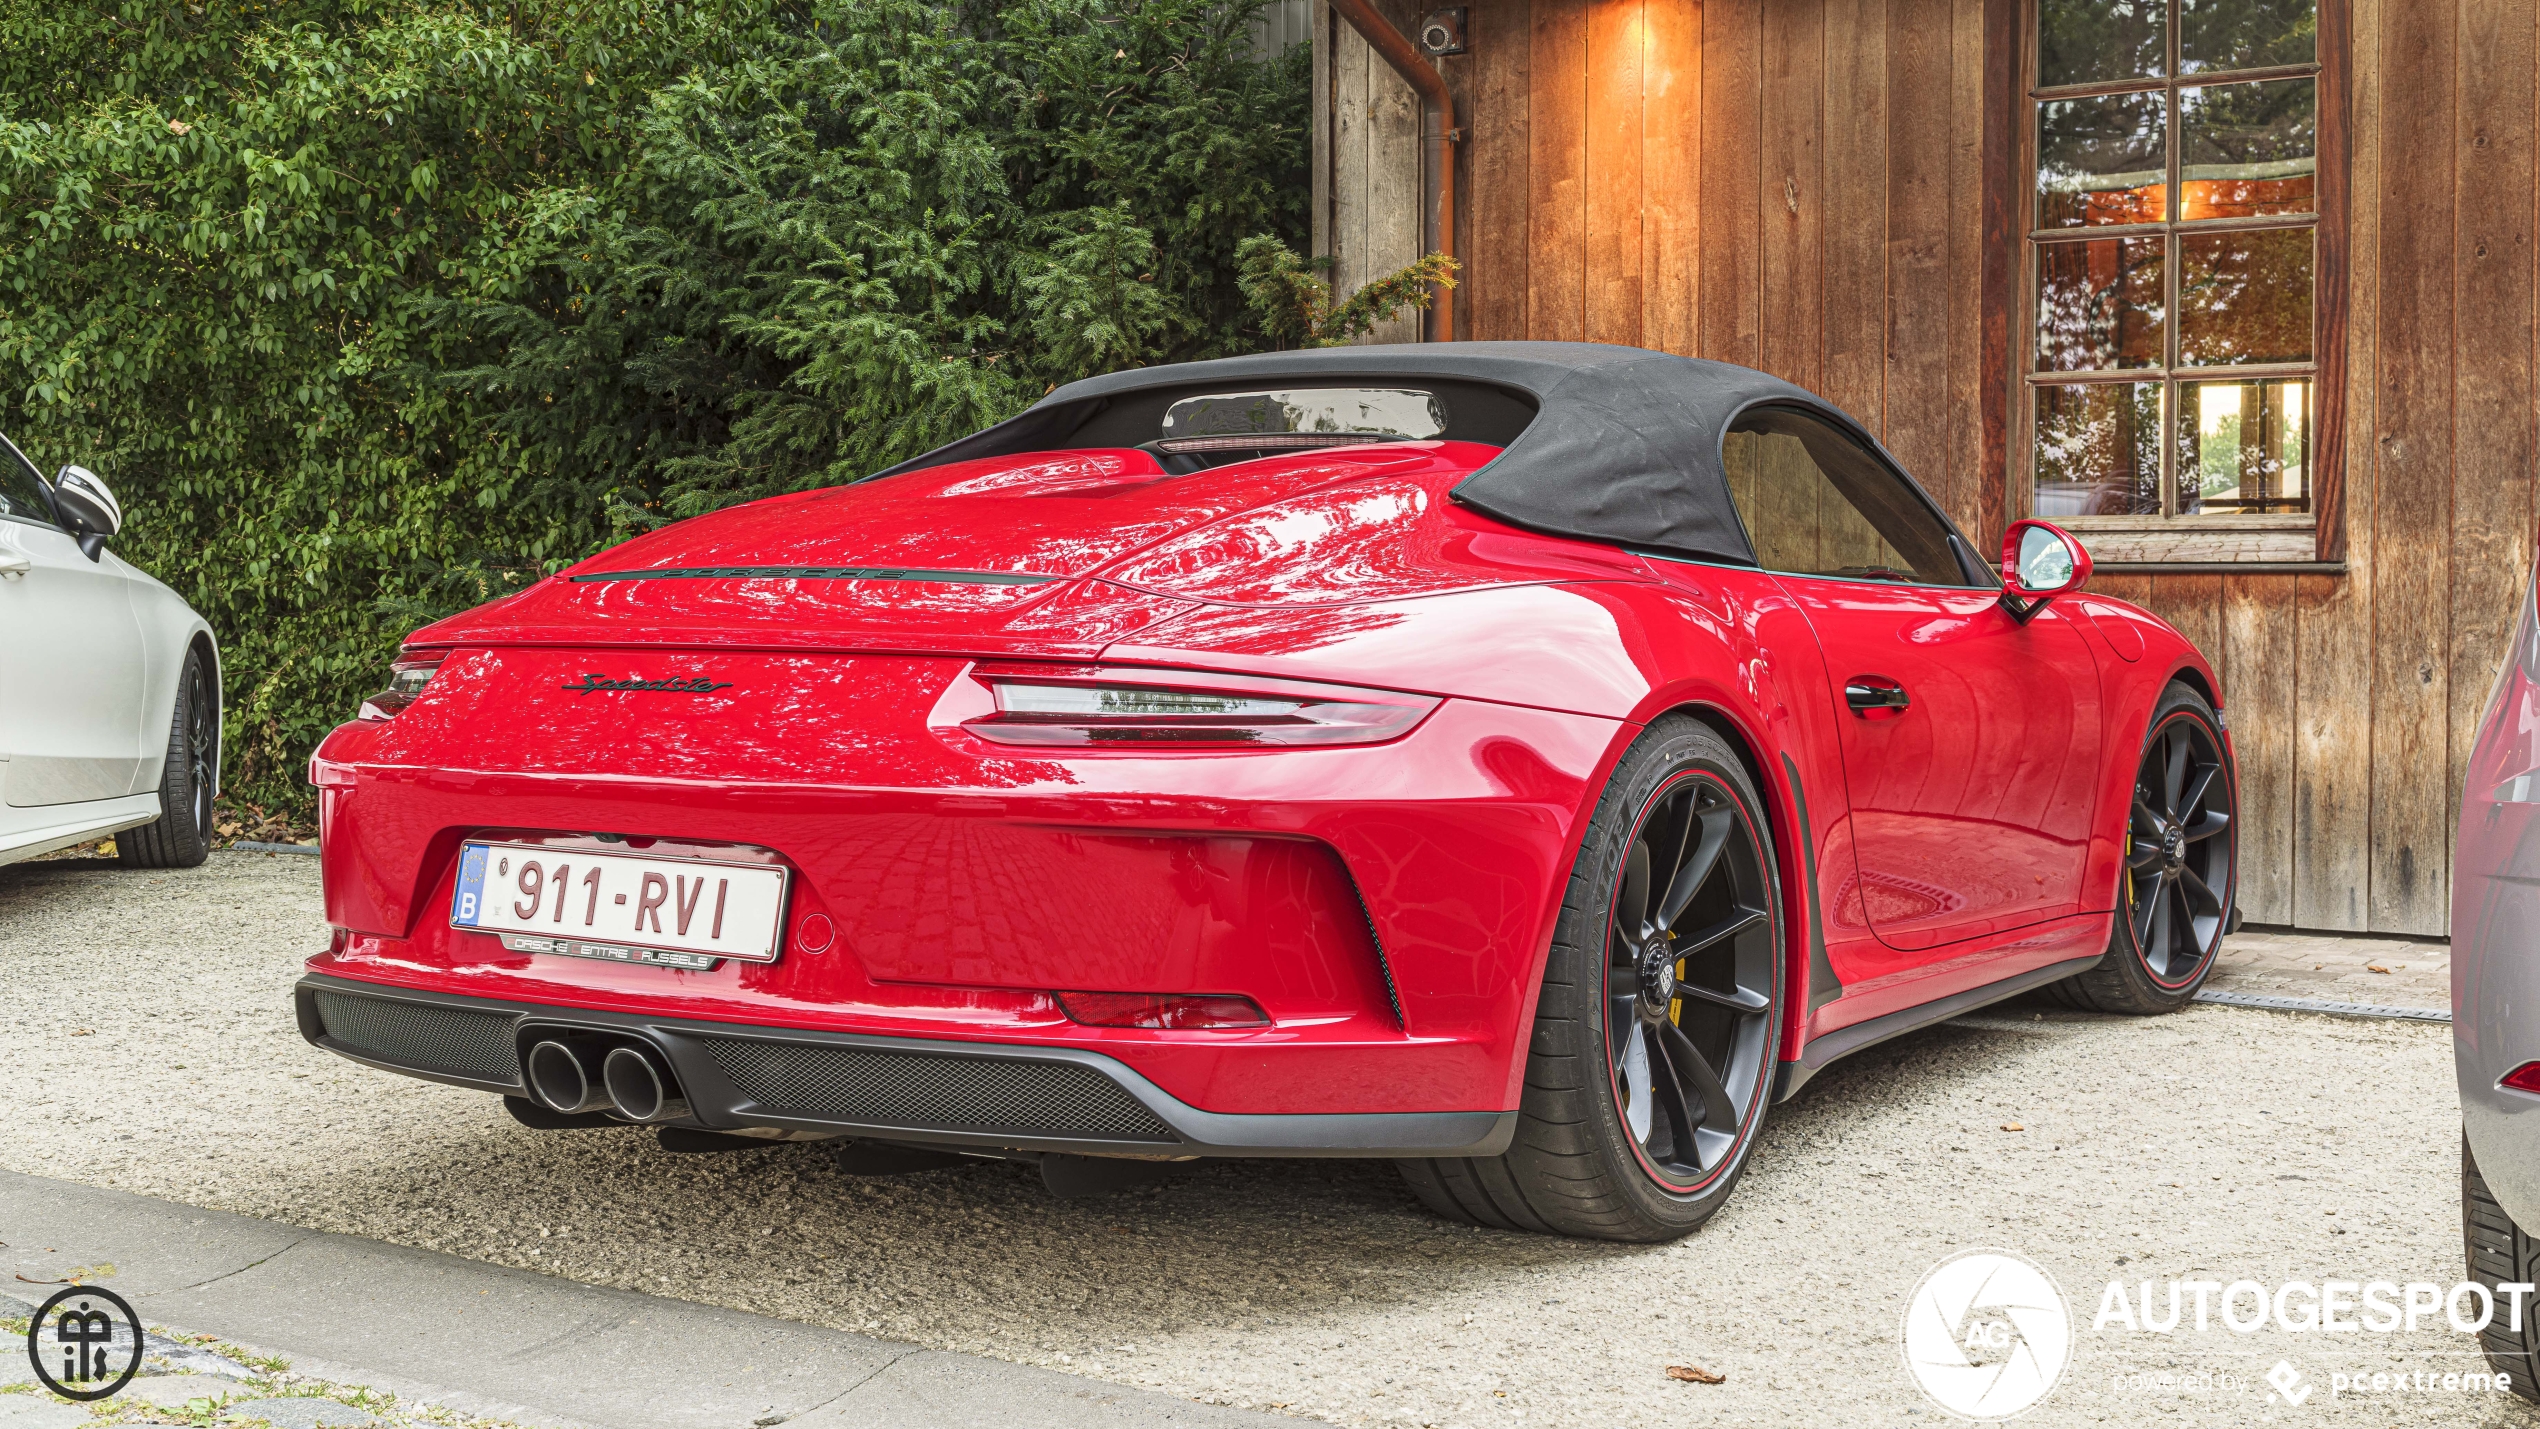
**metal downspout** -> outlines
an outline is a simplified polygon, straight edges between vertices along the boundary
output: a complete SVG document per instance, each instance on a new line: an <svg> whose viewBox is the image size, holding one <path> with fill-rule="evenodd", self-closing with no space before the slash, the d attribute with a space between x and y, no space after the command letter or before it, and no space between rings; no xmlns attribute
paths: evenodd
<svg viewBox="0 0 2540 1429"><path fill-rule="evenodd" d="M1331 6L1420 97L1423 104L1423 142L1424 252L1440 252L1452 259L1457 256L1454 228L1455 199L1454 146L1462 137L1455 124L1452 98L1442 78L1410 39L1383 17L1369 0L1330 0ZM1452 292L1441 287L1435 292L1431 310L1430 339L1440 341L1454 340Z"/></svg>

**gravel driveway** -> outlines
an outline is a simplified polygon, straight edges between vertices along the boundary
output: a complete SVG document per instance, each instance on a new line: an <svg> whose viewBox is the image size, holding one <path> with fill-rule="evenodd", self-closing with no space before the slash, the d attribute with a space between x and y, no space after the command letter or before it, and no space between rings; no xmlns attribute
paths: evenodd
<svg viewBox="0 0 2540 1429"><path fill-rule="evenodd" d="M640 1129L537 1134L514 1125L491 1097L369 1071L306 1047L292 1026L287 988L322 937L315 860L221 852L202 870L152 874L70 859L0 867L0 1043L14 1112L0 1165L633 1288L1054 1367L1198 1398L1351 1423L1607 1425L1938 1423L1901 1369L1898 1326L1911 1289L1944 1254L1982 1244L2022 1251L2057 1277L2080 1322L2072 1368L2028 1423L2240 1423L2270 1413L2375 1422L2540 1423L2499 1396L2458 1394L2258 1408L2262 1373L2284 1358L2322 1382L2331 1369L2470 1369L2463 1335L2345 1335L2329 1357L2316 1335L2093 1336L2088 1323L2110 1278L2458 1280L2457 1125L2446 1028L2206 1008L2144 1022L2013 1005L1891 1043L1838 1065L1774 1113L1743 1189L1701 1233L1670 1247L1628 1248L1455 1228L1426 1217L1384 1163L1230 1162L1099 1203L1056 1203L1028 1168L997 1162L888 1180L843 1176L817 1144L696 1157L666 1154ZM2116 1375L2224 1370L2256 1391L2128 1393ZM1672 1382L1671 1363L1725 1373L1724 1385Z"/></svg>

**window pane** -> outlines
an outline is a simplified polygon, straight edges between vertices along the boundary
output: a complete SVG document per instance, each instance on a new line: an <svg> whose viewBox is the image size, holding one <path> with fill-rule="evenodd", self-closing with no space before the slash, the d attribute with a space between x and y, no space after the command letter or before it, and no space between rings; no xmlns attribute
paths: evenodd
<svg viewBox="0 0 2540 1429"><path fill-rule="evenodd" d="M2037 362L2039 371L2088 371L2161 366L2164 359L2166 305L2162 238L2147 237L2035 244L2038 259Z"/></svg>
<svg viewBox="0 0 2540 1429"><path fill-rule="evenodd" d="M48 525L52 524L51 510L44 497L45 485L34 467L5 436L0 436L0 518Z"/></svg>
<svg viewBox="0 0 2540 1429"><path fill-rule="evenodd" d="M2198 514L2301 513L2310 510L2312 384L2306 380L2182 383L2178 462L2181 512Z"/></svg>
<svg viewBox="0 0 2540 1429"><path fill-rule="evenodd" d="M2179 234L2179 364L2185 366L2309 361L2313 353L2313 236L2310 229Z"/></svg>
<svg viewBox="0 0 2540 1429"><path fill-rule="evenodd" d="M2085 83L2105 83L2162 76L2166 59L2166 0L2041 0L2038 86L2042 88Z"/></svg>
<svg viewBox="0 0 2540 1429"><path fill-rule="evenodd" d="M2229 70L2311 63L2317 60L2317 0L2181 0L2181 72Z"/></svg>
<svg viewBox="0 0 2540 1429"><path fill-rule="evenodd" d="M2314 212L2315 202L2317 80L2305 79L2186 88L2180 90L2181 218L2186 221Z"/></svg>
<svg viewBox="0 0 2540 1429"><path fill-rule="evenodd" d="M1758 564L1774 572L1958 586L1968 583L1948 545L1949 529L1904 481L1866 448L1817 418L1792 410L1765 408L1740 418L1723 442L1723 457L1733 500L1755 546Z"/></svg>
<svg viewBox="0 0 2540 1429"><path fill-rule="evenodd" d="M2098 383L2035 388L2035 485L2032 513L2045 519L2085 515L2158 514L2161 387L2158 383Z"/></svg>
<svg viewBox="0 0 2540 1429"><path fill-rule="evenodd" d="M2037 227L2048 228L2162 221L2167 216L2164 95L2158 91L2059 101L2039 105Z"/></svg>

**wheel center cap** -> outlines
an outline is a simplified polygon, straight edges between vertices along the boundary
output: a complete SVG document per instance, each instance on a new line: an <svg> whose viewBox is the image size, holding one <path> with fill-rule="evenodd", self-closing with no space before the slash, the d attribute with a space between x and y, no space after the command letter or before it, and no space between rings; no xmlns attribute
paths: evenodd
<svg viewBox="0 0 2540 1429"><path fill-rule="evenodd" d="M2164 835L2162 846L2162 855L2166 863L2174 869L2180 866L2183 860L2183 830L2174 826Z"/></svg>
<svg viewBox="0 0 2540 1429"><path fill-rule="evenodd" d="M1643 951L1640 969L1640 989L1645 1012L1656 1017L1664 1017L1676 991L1675 959L1669 941L1662 936Z"/></svg>

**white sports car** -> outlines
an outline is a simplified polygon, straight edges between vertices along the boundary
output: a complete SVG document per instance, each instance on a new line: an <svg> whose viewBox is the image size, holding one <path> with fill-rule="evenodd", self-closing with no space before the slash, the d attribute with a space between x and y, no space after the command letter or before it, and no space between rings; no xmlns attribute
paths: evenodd
<svg viewBox="0 0 2540 1429"><path fill-rule="evenodd" d="M208 853L219 766L220 715L218 654L209 625L174 592L105 549L122 524L120 507L105 483L83 468L68 465L50 483L13 443L0 434L0 864L112 835L125 864L151 867L196 866Z"/></svg>

